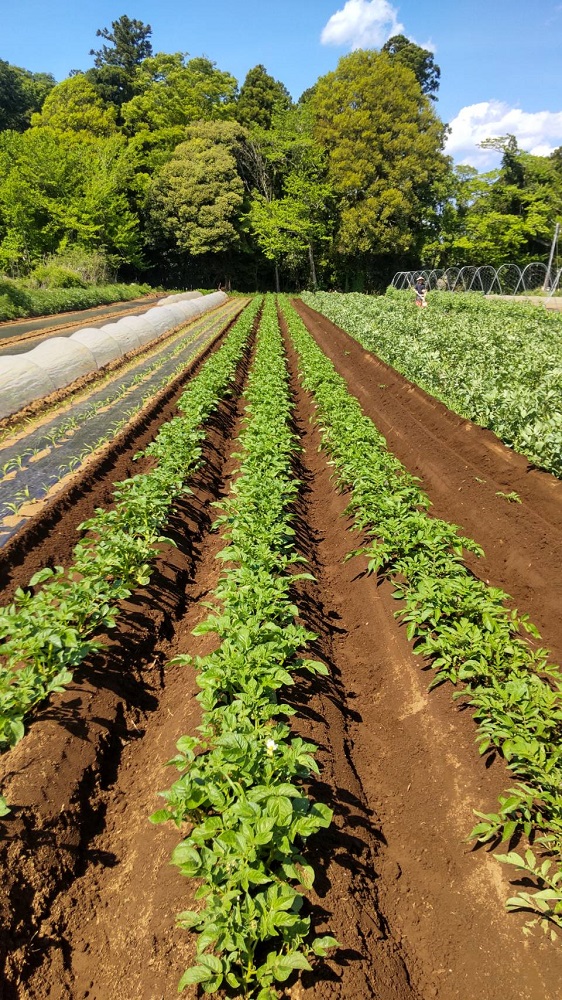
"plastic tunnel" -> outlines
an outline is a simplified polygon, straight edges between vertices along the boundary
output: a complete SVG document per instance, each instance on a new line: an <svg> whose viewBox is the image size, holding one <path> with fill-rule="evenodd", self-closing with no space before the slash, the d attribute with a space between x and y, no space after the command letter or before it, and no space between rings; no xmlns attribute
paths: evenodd
<svg viewBox="0 0 562 1000"><path fill-rule="evenodd" d="M164 304L153 307L143 314L126 316L101 328L85 327L66 337L54 337L45 341L26 354L0 356L0 419L18 411L28 404L72 383L78 378L100 368L119 358L157 340L162 336L194 318L224 303L229 297L222 291L204 295L199 292L186 292L163 300Z"/></svg>
<svg viewBox="0 0 562 1000"><path fill-rule="evenodd" d="M110 333L108 328L103 329L89 328L84 328L71 335L69 339L82 344L90 350L94 356L99 368L122 356L123 352L119 343Z"/></svg>
<svg viewBox="0 0 562 1000"><path fill-rule="evenodd" d="M0 368L0 417L6 416L17 411L36 399L41 398L55 391L56 387L48 373L30 360L28 354L2 357Z"/></svg>

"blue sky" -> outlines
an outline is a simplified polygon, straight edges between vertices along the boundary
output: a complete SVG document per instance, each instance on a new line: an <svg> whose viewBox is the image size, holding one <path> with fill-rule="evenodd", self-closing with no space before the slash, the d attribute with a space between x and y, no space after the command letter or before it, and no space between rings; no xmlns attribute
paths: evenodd
<svg viewBox="0 0 562 1000"><path fill-rule="evenodd" d="M562 144L562 2L517 0L436 0L432 2L377 0L174 0L104 0L93 4L72 0L3 0L0 58L31 70L52 72L59 81L74 68L86 69L93 64L88 50L101 44L94 33L124 14L151 24L154 51L187 51L191 56L206 55L242 82L248 69L259 63L287 86L295 99L321 75L335 68L339 57L357 47L380 47L391 34L401 33L434 52L442 73L437 112L453 127L448 149L457 162L471 162L482 170L494 164L494 155L478 149L477 143L488 136L515 133L521 147L542 155Z"/></svg>

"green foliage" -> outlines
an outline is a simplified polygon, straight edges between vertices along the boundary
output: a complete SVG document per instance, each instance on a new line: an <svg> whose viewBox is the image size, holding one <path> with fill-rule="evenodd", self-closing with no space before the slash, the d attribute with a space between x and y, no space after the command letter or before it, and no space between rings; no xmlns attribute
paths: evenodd
<svg viewBox="0 0 562 1000"><path fill-rule="evenodd" d="M233 122L215 123L209 122L191 126L186 131L186 141L177 146L170 161L163 166L154 180L149 197L151 225L154 230L163 232L176 247L193 255L223 251L240 240L239 220L244 198L243 184L237 169L237 154L244 137L242 127Z"/></svg>
<svg viewBox="0 0 562 1000"><path fill-rule="evenodd" d="M311 268L310 285L316 287L316 256L319 250L321 263L325 261L331 234L330 210L333 206L333 192L327 180L326 160L313 135L313 117L309 107L297 104L286 111L275 114L268 130L254 128L251 133L247 158L253 191L248 218L252 229L265 256L278 263L282 262L286 268L297 267L307 260Z"/></svg>
<svg viewBox="0 0 562 1000"><path fill-rule="evenodd" d="M57 132L81 132L93 137L110 136L116 132L116 121L114 109L105 107L96 90L83 74L78 74L56 85L45 99L41 112L32 116L31 125L36 128L49 128Z"/></svg>
<svg viewBox="0 0 562 1000"><path fill-rule="evenodd" d="M137 219L130 206L131 189L134 183L134 164L124 136L118 135L96 137L86 130L60 132L47 125L30 129L22 135L8 132L0 135L0 268L13 274L24 273L46 256L78 246L90 252L101 251L119 261L124 260L140 262L140 241Z"/></svg>
<svg viewBox="0 0 562 1000"><path fill-rule="evenodd" d="M53 263L38 266L31 272L30 279L31 283L35 284L39 287L52 288L82 288L86 287L86 282L72 269Z"/></svg>
<svg viewBox="0 0 562 1000"><path fill-rule="evenodd" d="M389 364L461 415L491 430L503 441L558 477L562 477L562 316L514 303L488 301L478 294L459 295L431 292L428 298L429 307L421 311L413 306L413 293L401 292L383 297L321 293L313 299L303 296L316 309L326 315Z"/></svg>
<svg viewBox="0 0 562 1000"><path fill-rule="evenodd" d="M0 59L0 130L10 129L21 132L29 127L33 112L39 112L46 97L55 84L55 80L51 74L43 73L33 73Z"/></svg>
<svg viewBox="0 0 562 1000"><path fill-rule="evenodd" d="M516 263L520 265L541 259L546 261L555 220L562 221L562 174L557 168L556 154L550 157L536 156L519 150L513 135L487 141L483 144L503 153L501 169L480 175L472 168L458 167L444 185L440 224L433 238L429 238L422 257L436 266L443 263L459 265L485 262L497 267L504 263Z"/></svg>
<svg viewBox="0 0 562 1000"><path fill-rule="evenodd" d="M147 284L117 284L86 287L57 287L34 289L26 286L22 283L8 279L0 279L0 321L33 316L51 315L62 312L86 309L100 305L113 303L117 301L128 301L139 298L154 290Z"/></svg>
<svg viewBox="0 0 562 1000"><path fill-rule="evenodd" d="M339 197L340 222L337 248L345 255L405 253L413 249L427 206L433 205L435 185L448 168L442 152L446 129L435 115L427 98L423 96L413 72L385 53L358 50L341 59L336 70L319 79L310 103L316 115L316 137L328 152L330 179Z"/></svg>
<svg viewBox="0 0 562 1000"><path fill-rule="evenodd" d="M236 104L236 119L247 127L256 126L266 129L270 128L274 113L286 110L292 105L291 97L285 86L267 73L265 67L260 64L249 70L243 83Z"/></svg>
<svg viewBox="0 0 562 1000"><path fill-rule="evenodd" d="M186 138L185 127L195 122L228 120L234 118L236 88L236 79L229 74L218 70L213 62L203 57L187 60L181 52L171 55L159 53L143 62L137 73L136 84L138 92L122 109L124 128L129 135L134 136L135 148L146 148L149 164L153 161L150 156L151 150L162 150L168 154Z"/></svg>
<svg viewBox="0 0 562 1000"><path fill-rule="evenodd" d="M90 50L90 55L94 55L96 68L106 66L116 66L121 68L131 75L144 60L152 55L152 46L150 40L152 30L150 25L145 25L142 21L123 15L111 24L112 31L106 28L96 30L96 36L108 41L110 45L102 45L101 50Z"/></svg>
<svg viewBox="0 0 562 1000"><path fill-rule="evenodd" d="M440 69L435 63L431 52L419 46L402 35L391 36L382 47L381 51L386 53L391 57L413 71L420 86L422 93L436 100L436 95L439 88L440 74Z"/></svg>

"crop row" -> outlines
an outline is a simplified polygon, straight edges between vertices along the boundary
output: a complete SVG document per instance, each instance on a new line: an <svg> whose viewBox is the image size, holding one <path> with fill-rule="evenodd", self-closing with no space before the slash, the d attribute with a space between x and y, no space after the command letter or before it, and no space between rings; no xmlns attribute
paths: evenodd
<svg viewBox="0 0 562 1000"><path fill-rule="evenodd" d="M531 307L488 301L477 295L456 296L449 293L432 293L428 309L415 309L411 295L396 292L384 297L333 293L303 294L303 299L353 336L365 347L456 412L492 431L508 445L528 457L531 461L558 476L562 477L562 317Z"/></svg>
<svg viewBox="0 0 562 1000"><path fill-rule="evenodd" d="M294 310L285 301L282 306L299 357L303 386L314 396L324 445L332 459L341 488L351 490L349 509L358 528L368 539L361 551L367 556L370 571L386 575L394 581L395 595L403 603L395 615L406 624L408 637L415 642L414 651L429 658L436 673L433 686L447 680L462 685L454 695L468 699L478 723L480 753L499 750L519 782L501 798L498 813L483 816L471 835L483 841L507 842L522 834L540 847L540 862L531 849L521 858L515 852L500 857L531 873L543 888L534 894L522 893L507 902L510 908L531 909L544 930L562 926L562 678L558 668L548 663L546 650L533 648L526 635L539 636L527 617L505 607L506 595L469 574L463 561L463 550L481 553L476 543L459 535L456 526L428 516L429 499L386 447L385 440L348 391L347 385L315 343Z"/></svg>
<svg viewBox="0 0 562 1000"><path fill-rule="evenodd" d="M0 653L3 663L0 673L0 747L12 746L24 735L24 716L33 706L71 681L71 669L101 644L92 634L101 627L114 627L120 601L129 596L135 587L144 585L150 580L151 564L164 538L161 533L175 498L189 491L186 482L199 463L206 421L232 386L236 370L250 335L260 303L257 299L242 315L221 348L210 357L177 404L182 414L165 424L144 453L155 457L158 463L152 471L123 481L114 492L115 506L110 512L100 509L78 529L88 533L75 547L71 568L44 568L33 576L28 589L18 588L12 604L0 610Z"/></svg>
<svg viewBox="0 0 562 1000"><path fill-rule="evenodd" d="M300 485L291 470L291 457L298 444L289 426L291 408L287 375L274 301L267 299L259 332L255 361L248 381L246 420L239 442L239 469L215 526L222 526L226 546L218 556L224 565L208 618L195 629L195 634L215 633L221 645L206 657L178 657L179 661L196 667L203 718L198 737L185 736L177 743L179 753L171 762L182 775L164 795L167 805L152 817L155 822L173 819L179 827L192 823L190 833L177 847L172 858L184 875L202 880L195 894L202 908L178 915L179 924L198 933L197 959L180 980L179 989L199 983L208 994L228 985L237 996L271 1000L278 996L274 983L285 982L294 970L309 969L311 956L323 956L336 940L326 937L310 940L310 918L302 913L303 896L297 887L311 888L315 874L299 851L305 839L330 823L332 812L326 805L312 803L301 786L318 768L314 760L314 746L293 735L285 719L295 710L278 700L279 689L293 684L292 671L328 672L324 665L304 659L298 654L314 636L295 621L298 611L289 594L294 581L311 575L293 570L303 559L295 550L292 506Z"/></svg>

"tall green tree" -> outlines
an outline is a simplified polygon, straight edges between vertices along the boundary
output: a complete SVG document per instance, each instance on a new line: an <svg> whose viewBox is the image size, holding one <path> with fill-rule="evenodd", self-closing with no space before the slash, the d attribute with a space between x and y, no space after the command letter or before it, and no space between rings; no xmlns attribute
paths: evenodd
<svg viewBox="0 0 562 1000"><path fill-rule="evenodd" d="M150 39L152 32L151 26L145 24L141 21L124 15L112 22L111 29L97 29L96 36L108 41L110 45L104 45L98 50L91 49L89 54L95 57L94 64L97 69L106 65L120 67L132 76L142 61L152 55L152 46Z"/></svg>
<svg viewBox="0 0 562 1000"><path fill-rule="evenodd" d="M33 73L20 67L14 66L5 61L0 59L0 130L10 129L21 132L30 126L32 114L40 111L46 97L55 85L54 77L47 73Z"/></svg>
<svg viewBox="0 0 562 1000"><path fill-rule="evenodd" d="M383 46L381 51L385 52L392 58L413 71L423 93L429 96L432 100L436 100L440 81L440 69L434 60L433 55L430 51L419 46L400 34L391 37Z"/></svg>
<svg viewBox="0 0 562 1000"><path fill-rule="evenodd" d="M234 118L237 82L231 74L219 70L213 62L201 57L188 60L182 52L169 55L160 53L145 60L137 76L138 94L122 107L123 128L132 140L134 147L144 153L149 171L157 168L168 159L174 148L185 139L185 127L197 121L219 121Z"/></svg>
<svg viewBox="0 0 562 1000"><path fill-rule="evenodd" d="M285 86L268 74L265 68L261 63L248 71L240 90L237 102L236 115L239 122L246 126L256 126L267 129L271 126L272 117L276 111L281 111L290 107L292 103L291 97Z"/></svg>
<svg viewBox="0 0 562 1000"><path fill-rule="evenodd" d="M142 263L140 251L141 243L137 218L130 208L129 192L133 179L133 167L125 138L117 134L108 137L92 135L84 131L63 131L45 126L30 129L22 134L8 132L0 135L0 269L13 274L24 273L45 256L77 247L89 250L102 250L113 263L129 262L138 266Z"/></svg>
<svg viewBox="0 0 562 1000"><path fill-rule="evenodd" d="M249 218L252 230L265 256L275 264L276 284L279 291L279 267L297 275L302 274L306 267L309 271L308 284L316 289L318 279L317 263L325 264L327 248L331 238L331 210L333 206L333 192L327 180L326 156L314 138L313 129L314 119L310 108L302 103L274 114L270 129L251 129L244 153L251 155L250 184L252 195Z"/></svg>
<svg viewBox="0 0 562 1000"><path fill-rule="evenodd" d="M110 43L97 50L91 49L89 54L94 56L94 67L86 72L89 82L94 86L103 100L119 109L137 93L136 79L138 69L146 59L152 56L152 45L150 39L152 32L151 26L124 15L112 22L111 28L98 29L96 35Z"/></svg>
<svg viewBox="0 0 562 1000"><path fill-rule="evenodd" d="M315 135L328 154L328 178L337 195L339 220L335 247L341 256L347 284L352 272L356 272L358 288L368 271L393 267L409 256L415 259L423 242L427 216L435 210L438 184L449 169L449 160L442 154L447 127L437 118L428 98L423 94L413 71L383 52L357 50L341 59L336 70L319 79L310 104L316 118Z"/></svg>
<svg viewBox="0 0 562 1000"><path fill-rule="evenodd" d="M47 127L59 132L82 132L92 136L108 136L116 132L116 119L115 110L111 107L106 107L93 86L82 73L71 77L57 85L52 89L45 100L41 112L32 116L32 124L34 128Z"/></svg>
<svg viewBox="0 0 562 1000"><path fill-rule="evenodd" d="M149 229L154 248L173 250L175 257L184 259L184 274L189 272L189 258L224 253L239 245L241 238L241 216L244 203L244 186L238 168L239 157L245 134L243 128L236 122L203 122L187 127L185 141L177 146L169 162L163 165L154 178L148 197Z"/></svg>

